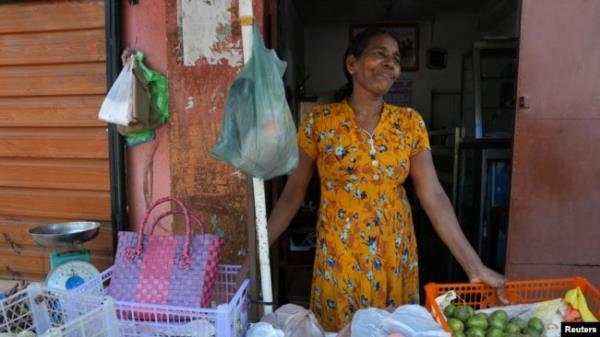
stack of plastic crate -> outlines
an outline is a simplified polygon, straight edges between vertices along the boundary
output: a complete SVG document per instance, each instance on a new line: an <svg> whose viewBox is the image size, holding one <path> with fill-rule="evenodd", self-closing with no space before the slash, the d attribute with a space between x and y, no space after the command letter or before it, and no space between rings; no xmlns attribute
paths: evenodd
<svg viewBox="0 0 600 337"><path fill-rule="evenodd" d="M248 292L249 280L244 281L238 289L235 282L241 266L221 265L218 270L211 301L211 308L192 308L176 306L147 304L119 301L115 300L116 315L119 321L118 326L122 337L164 337L168 336L187 337L239 337L245 334L248 324L248 314L249 296ZM112 275L112 268L109 268L98 277L88 281L74 291L97 296L104 296Z"/></svg>
<svg viewBox="0 0 600 337"><path fill-rule="evenodd" d="M117 325L114 302L111 298L86 295L48 288L36 283L0 301L0 336L23 337L117 337L121 335Z"/></svg>

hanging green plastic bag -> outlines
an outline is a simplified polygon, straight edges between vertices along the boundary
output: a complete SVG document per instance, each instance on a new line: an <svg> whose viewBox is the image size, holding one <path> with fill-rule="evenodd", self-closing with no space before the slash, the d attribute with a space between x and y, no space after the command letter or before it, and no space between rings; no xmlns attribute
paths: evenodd
<svg viewBox="0 0 600 337"><path fill-rule="evenodd" d="M167 122L169 117L168 104L168 82L166 76L148 68L144 63L144 54L138 50L134 55L135 60L140 72L148 83L148 86L150 91L151 101L153 105L157 110L160 123L163 124Z"/></svg>
<svg viewBox="0 0 600 337"><path fill-rule="evenodd" d="M286 98L282 77L287 66L286 62L279 59L274 51L266 48L256 26L253 26L253 45L252 56L234 81L228 93L226 102L224 123L216 145L210 153L217 158L227 162L251 176L267 179L286 174L295 168L298 163L298 151L296 139L296 130Z"/></svg>

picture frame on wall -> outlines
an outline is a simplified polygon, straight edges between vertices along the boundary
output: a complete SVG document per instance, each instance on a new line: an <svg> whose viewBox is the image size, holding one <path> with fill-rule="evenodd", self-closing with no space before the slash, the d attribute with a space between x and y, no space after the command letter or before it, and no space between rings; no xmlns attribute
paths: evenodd
<svg viewBox="0 0 600 337"><path fill-rule="evenodd" d="M391 31L398 37L400 45L399 46L401 57L401 71L418 71L419 67L419 27L418 23L400 23L398 24L356 24L350 25L350 39L363 30L370 28L380 28Z"/></svg>

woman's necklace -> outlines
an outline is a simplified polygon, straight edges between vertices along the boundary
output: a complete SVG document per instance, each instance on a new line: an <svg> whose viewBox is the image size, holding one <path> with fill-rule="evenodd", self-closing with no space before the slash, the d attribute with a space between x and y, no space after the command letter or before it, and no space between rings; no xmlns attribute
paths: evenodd
<svg viewBox="0 0 600 337"><path fill-rule="evenodd" d="M383 105L383 101L379 103L374 112L365 112L365 110L361 108L358 108L357 104L351 98L348 99L348 104L351 108L354 114L356 125L363 130L369 134L372 134L377 126L381 118L384 104Z"/></svg>
<svg viewBox="0 0 600 337"><path fill-rule="evenodd" d="M370 132L361 126L359 126L358 120L359 110L354 107L355 106L350 105L354 113L355 119L355 126L358 131L366 134L368 138L367 141L369 145L369 155L371 163L374 167L378 167L379 163L376 157L376 149L374 139L374 132L382 117L383 104L382 104L377 117L377 120L374 125L371 132ZM375 180L378 180L378 175L375 175Z"/></svg>

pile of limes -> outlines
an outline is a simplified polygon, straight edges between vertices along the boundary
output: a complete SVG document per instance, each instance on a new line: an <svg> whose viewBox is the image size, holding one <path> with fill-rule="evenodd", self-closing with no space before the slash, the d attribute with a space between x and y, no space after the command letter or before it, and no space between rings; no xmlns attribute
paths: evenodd
<svg viewBox="0 0 600 337"><path fill-rule="evenodd" d="M450 304L443 310L450 328L454 337L540 337L544 330L544 324L539 318L534 317L526 321L521 318L515 317L510 319L506 311L500 309L495 311L489 315L484 313L475 313L473 308L467 305L463 305L457 306Z"/></svg>

